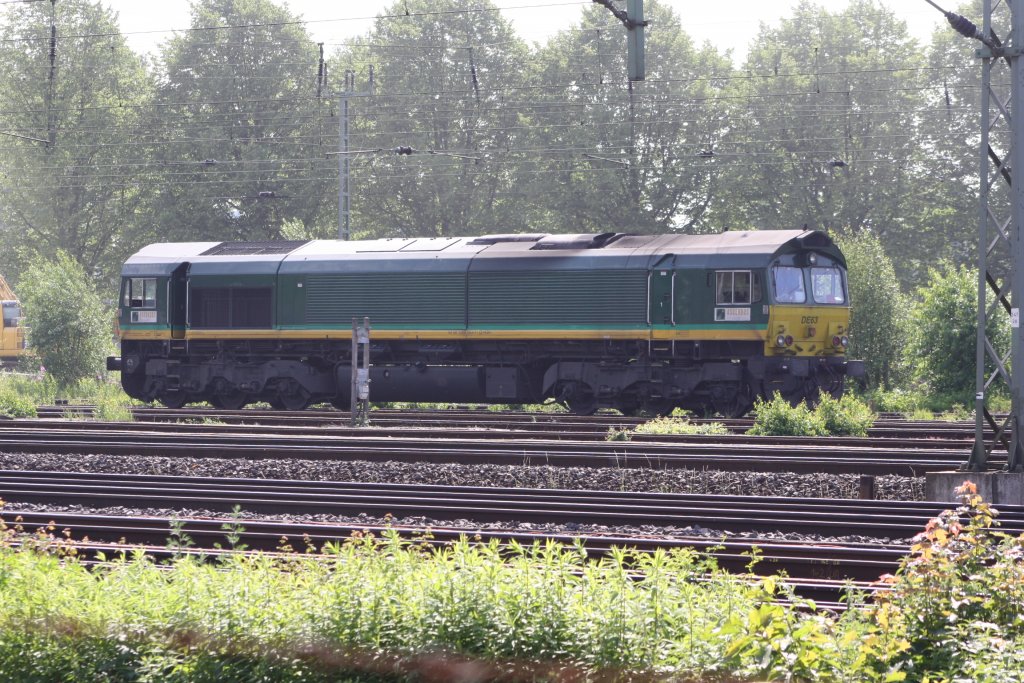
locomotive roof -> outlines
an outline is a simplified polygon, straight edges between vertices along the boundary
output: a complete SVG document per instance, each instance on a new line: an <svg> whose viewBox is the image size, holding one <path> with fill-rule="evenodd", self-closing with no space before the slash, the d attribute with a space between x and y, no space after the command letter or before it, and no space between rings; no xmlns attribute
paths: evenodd
<svg viewBox="0 0 1024 683"><path fill-rule="evenodd" d="M160 243L149 245L130 257L124 266L124 275L166 275L183 262L190 262L192 274L232 272L253 274L284 272L296 268L315 270L332 262L344 261L354 266L361 262L368 266L381 260L397 260L415 264L474 260L498 269L502 259L560 259L559 267L590 267L598 263L620 267L647 267L671 254L679 265L712 267L726 260L735 267L764 265L776 254L812 249L844 261L832 240L824 232L803 230L766 230L762 231L731 231L718 234L690 235L634 235L618 233L568 235L530 234L489 235L473 237L397 238L355 241L326 240L261 242L206 242Z"/></svg>

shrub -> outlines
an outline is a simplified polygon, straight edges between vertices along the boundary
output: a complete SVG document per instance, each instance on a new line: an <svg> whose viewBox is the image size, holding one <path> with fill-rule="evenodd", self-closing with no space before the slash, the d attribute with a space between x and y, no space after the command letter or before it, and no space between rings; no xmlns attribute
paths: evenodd
<svg viewBox="0 0 1024 683"><path fill-rule="evenodd" d="M901 293L893 265L877 235L864 230L837 239L837 243L847 260L849 293L851 308L850 333L851 345L849 351L850 357L867 360L869 366L868 381L870 386L887 388L904 374L901 353L905 346L908 311L905 296Z"/></svg>
<svg viewBox="0 0 1024 683"><path fill-rule="evenodd" d="M954 680L1019 681L1024 673L1024 659L1021 654L1024 637L1024 539L993 531L996 513L976 495L975 485L967 481L961 489L964 504L955 511L946 511L929 523L924 532L915 538L911 554L904 559L895 577L884 577L891 585L891 593L879 593L873 615L874 629L865 639L865 650L880 673L908 673L908 680Z"/></svg>
<svg viewBox="0 0 1024 683"><path fill-rule="evenodd" d="M130 422L134 419L129 402L115 395L98 395L93 414L94 419L102 421L123 422Z"/></svg>
<svg viewBox="0 0 1024 683"><path fill-rule="evenodd" d="M956 268L947 264L940 270L931 270L928 282L917 290L911 313L911 335L907 352L914 361L915 379L926 384L933 395L947 395L954 401L962 402L973 399L975 391L976 338L977 324L977 273L971 269L963 266ZM998 312L988 320L986 333L996 349L1008 349L1010 336L1008 317ZM989 309L993 308L993 298L990 292L988 298ZM991 372L993 368L990 361L986 372Z"/></svg>
<svg viewBox="0 0 1024 683"><path fill-rule="evenodd" d="M819 436L826 435L825 427L820 416L810 409L804 401L794 407L777 392L769 402L759 398L755 402L755 408L756 413L753 426L747 433L755 435L790 436Z"/></svg>
<svg viewBox="0 0 1024 683"><path fill-rule="evenodd" d="M879 412L909 414L921 408L924 402L924 398L920 393L897 389L886 391L879 388L866 393L864 397L873 409Z"/></svg>
<svg viewBox="0 0 1024 683"><path fill-rule="evenodd" d="M0 390L0 415L15 418L33 418L37 417L37 412L35 403L30 399L16 393L8 389Z"/></svg>
<svg viewBox="0 0 1024 683"><path fill-rule="evenodd" d="M865 436L876 418L870 407L863 401L851 394L846 394L837 400L827 393L821 392L819 402L815 409L815 413L820 417L826 433L832 435Z"/></svg>
<svg viewBox="0 0 1024 683"><path fill-rule="evenodd" d="M70 255L62 251L53 262L40 258L32 262L22 277L18 289L19 297L23 303L30 347L61 387L70 386L80 379L94 374L102 369L105 355L111 344L112 331L109 317L89 278L80 264Z"/></svg>

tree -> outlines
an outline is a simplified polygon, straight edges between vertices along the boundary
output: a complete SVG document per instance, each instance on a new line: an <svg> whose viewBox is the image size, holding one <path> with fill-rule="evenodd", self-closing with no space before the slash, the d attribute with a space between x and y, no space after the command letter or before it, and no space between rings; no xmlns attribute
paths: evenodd
<svg viewBox="0 0 1024 683"><path fill-rule="evenodd" d="M196 0L192 6L192 30L171 38L160 53L158 96L150 126L161 169L152 180L164 188L155 199L152 222L160 227L162 239L205 240L262 240L279 238L282 224L288 222L311 226L323 220L321 214L329 204L337 174L325 151L333 148L337 127L321 119L321 110L328 103L317 99L318 50L295 15L268 0Z"/></svg>
<svg viewBox="0 0 1024 683"><path fill-rule="evenodd" d="M622 230L648 232L696 232L706 229L705 212L715 194L718 172L709 158L728 127L722 95L732 68L730 61L708 44L697 47L683 29L680 18L666 3L648 0L644 16L651 22L646 40L647 81L630 83L627 78L627 30L614 22L605 8L593 6L585 10L581 24L556 35L537 55L537 72L517 107L529 133L518 147L518 185L528 189L524 209L529 212L531 227L557 232Z"/></svg>
<svg viewBox="0 0 1024 683"><path fill-rule="evenodd" d="M964 404L970 401L975 389L977 312L977 272L965 266L956 267L947 263L938 268L930 270L928 281L915 292L910 314L910 338L907 351L916 379L926 384L932 393ZM992 316L986 333L996 349L1008 349L1010 332L1008 316ZM988 304L992 308L994 301L990 294ZM988 362L987 372L992 373L993 366Z"/></svg>
<svg viewBox="0 0 1024 683"><path fill-rule="evenodd" d="M376 95L352 100L352 147L380 151L368 157L352 158L354 230L364 236L438 236L514 230L525 227L521 195L516 192L509 151L519 146L521 124L515 104L527 54L526 46L489 0L402 0L383 12L372 31L357 45L333 57L330 66L337 88L338 74L350 69L356 72L358 89L366 89L368 65L375 65ZM396 156L391 150L405 146L410 153Z"/></svg>
<svg viewBox="0 0 1024 683"><path fill-rule="evenodd" d="M32 261L22 276L17 291L24 310L25 321L29 331L29 345L61 387L66 387L101 370L111 337L111 317L94 288L91 279L80 264L66 252L60 250L52 260L39 257Z"/></svg>
<svg viewBox="0 0 1024 683"><path fill-rule="evenodd" d="M850 357L867 361L869 370L868 381L870 386L889 389L894 376L899 373L906 337L908 311L905 298L900 289L893 265L878 237L866 230L837 239L838 244L847 261L848 271L849 296L851 307L851 336Z"/></svg>
<svg viewBox="0 0 1024 683"><path fill-rule="evenodd" d="M918 45L908 33L906 25L876 0L852 0L843 11L831 12L805 0L776 27L762 26L741 72L732 80L730 130L718 147L715 163L723 167L721 186L712 209L712 222L719 227L797 228L803 225L842 232L868 229L885 243L900 276L909 279L920 255L913 251L917 226L909 224L906 204L919 193L924 158L916 131L917 113L923 100L920 91L923 62Z"/></svg>
<svg viewBox="0 0 1024 683"><path fill-rule="evenodd" d="M152 92L142 59L130 51L119 32L115 15L99 3L86 0L63 0L54 4L44 2L9 4L0 11L0 68L5 86L0 90L0 129L23 136L0 135L0 266L9 279L16 280L22 267L40 255L51 259L59 248L74 254L90 274L112 275L133 246L131 236L139 230L138 209L144 202L137 146L141 107ZM51 45L51 19L55 36Z"/></svg>

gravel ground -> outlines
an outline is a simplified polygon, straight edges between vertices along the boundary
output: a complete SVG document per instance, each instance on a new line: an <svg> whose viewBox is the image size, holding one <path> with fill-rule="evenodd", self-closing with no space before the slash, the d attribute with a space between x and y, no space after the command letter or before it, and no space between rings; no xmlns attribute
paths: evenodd
<svg viewBox="0 0 1024 683"><path fill-rule="evenodd" d="M354 461L264 460L130 456L33 454L0 454L0 469L105 472L110 473L317 480L539 488L583 489L767 496L856 498L859 478L855 475L730 472L710 471L441 464ZM468 520L435 520L419 517L387 520L398 525L576 534L753 539L764 541L804 541L846 543L905 543L908 539L881 539L856 535L830 536L762 532L754 533L730 533L694 525L686 527L616 527L570 524L495 523L482 525ZM224 517L224 513L202 510L111 508L97 509L78 506L51 506L7 504L9 509L130 515ZM924 478L887 476L876 478L876 492L879 499L923 500ZM263 515L244 513L245 518L324 522L359 525L384 525L383 519L362 515L355 517L312 515Z"/></svg>
<svg viewBox="0 0 1024 683"><path fill-rule="evenodd" d="M580 489L763 496L850 498L858 497L859 479L858 475L731 472L709 470L600 468L409 463L393 462L193 458L172 458L144 456L31 454L0 454L0 469L92 472L310 480L538 488ZM924 479L890 475L876 478L876 498L884 500L924 500Z"/></svg>

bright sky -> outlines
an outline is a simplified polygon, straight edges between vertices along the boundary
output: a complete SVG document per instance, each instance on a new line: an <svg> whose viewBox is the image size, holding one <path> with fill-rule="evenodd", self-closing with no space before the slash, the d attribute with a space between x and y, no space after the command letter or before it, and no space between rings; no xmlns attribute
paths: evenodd
<svg viewBox="0 0 1024 683"><path fill-rule="evenodd" d="M760 22L774 23L787 14L796 0L662 0L682 16L684 29L700 43L707 39L721 49L733 48L735 57L742 58L749 42L757 33ZM288 0L284 3L309 23L307 27L315 40L327 43L341 42L363 34L372 27L372 18L402 0ZM133 48L143 52L151 52L170 35L167 30L189 27L189 0L164 0L157 2L142 0L102 0L119 14L122 28ZM543 42L551 35L578 22L583 7L592 4L589 0L494 0L523 38L530 42ZM909 26L911 33L921 41L927 41L935 27L944 22L942 16L924 0L882 0ZM838 10L847 4L847 0L819 0L820 4ZM946 0L944 4L955 5L955 0Z"/></svg>

